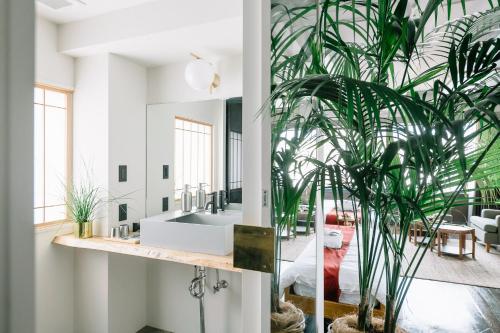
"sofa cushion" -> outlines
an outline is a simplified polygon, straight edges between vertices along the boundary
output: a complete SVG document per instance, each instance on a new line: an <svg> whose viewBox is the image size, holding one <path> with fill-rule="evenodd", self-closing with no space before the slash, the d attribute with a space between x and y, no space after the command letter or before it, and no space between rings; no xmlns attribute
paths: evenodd
<svg viewBox="0 0 500 333"><path fill-rule="evenodd" d="M483 209L481 212L481 217L492 219L496 219L497 216L500 216L500 210L492 209Z"/></svg>
<svg viewBox="0 0 500 333"><path fill-rule="evenodd" d="M489 233L497 233L498 229L497 225L496 224L496 220L481 217L475 216L471 216L470 221L473 225Z"/></svg>

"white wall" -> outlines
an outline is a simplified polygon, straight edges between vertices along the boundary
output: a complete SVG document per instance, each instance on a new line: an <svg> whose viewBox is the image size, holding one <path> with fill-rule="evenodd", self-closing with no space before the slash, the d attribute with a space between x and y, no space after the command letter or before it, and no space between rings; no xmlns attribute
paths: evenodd
<svg viewBox="0 0 500 333"><path fill-rule="evenodd" d="M243 52L245 61L243 69L243 107L242 112L243 158L242 180L244 191L242 206L244 224L269 227L271 214L270 205L271 153L270 149L271 135L271 122L269 117L264 116L256 118L256 114L270 94L270 44L271 0L259 0L257 1L244 1ZM242 274L242 333L270 333L271 291L271 279L270 274L244 270ZM267 191L268 205L263 205L263 191Z"/></svg>
<svg viewBox="0 0 500 333"><path fill-rule="evenodd" d="M116 203L110 204L108 208L108 228L125 223L132 224L145 216L146 142L146 69L127 59L110 53L108 61L108 120L109 124L108 133L108 190L111 196L118 198ZM146 325L146 260L139 258L110 254L108 258L108 292L109 306L108 311L109 333L134 333ZM118 206L121 202L127 204L127 220L118 221ZM127 165L127 182L118 182L118 165Z"/></svg>
<svg viewBox="0 0 500 333"><path fill-rule="evenodd" d="M74 304L73 300L74 284L74 249L59 246L55 246L51 242L56 233L64 233L71 232L71 228L66 227L61 229L57 228L49 228L41 230L37 230L35 236L36 271L35 280L36 301L35 305L36 311L36 333L45 333L72 332L74 319Z"/></svg>
<svg viewBox="0 0 500 333"><path fill-rule="evenodd" d="M124 223L136 222L145 216L146 140L146 89L147 85L145 68L117 55L109 55L108 74L108 120L109 126L108 131L108 182L107 189L112 196L119 198L116 203L111 204L108 209L109 228ZM128 219L124 221L118 222L118 203L126 203ZM127 182L118 182L118 165L127 165Z"/></svg>
<svg viewBox="0 0 500 333"><path fill-rule="evenodd" d="M109 155L108 90L108 55L100 55L75 59L75 89L73 101L73 173L74 183L78 185L82 181L91 180L93 184L100 187L103 197L107 194L109 174ZM99 235L108 235L107 220L107 207L101 207L102 209L98 212L94 230Z"/></svg>
<svg viewBox="0 0 500 333"><path fill-rule="evenodd" d="M144 217L145 185L145 148L146 69L124 58L110 54L78 58L75 63L74 123L74 152L75 180L83 179L89 170L93 181L103 189L103 196L113 201L105 205L94 229L100 235L107 235L111 227L123 223L130 223ZM146 267L144 261L135 258L97 253L90 251L77 251L75 258L75 332L80 333L103 332L134 333L146 324ZM118 207L119 203L127 203L128 220L118 222ZM118 183L118 165L127 165L127 182ZM86 280L94 290L86 292L78 289Z"/></svg>
<svg viewBox="0 0 500 333"><path fill-rule="evenodd" d="M74 324L74 299L73 295L74 285L74 250L53 245L51 241L56 234L70 232L72 228L56 226L58 227L36 230L35 237L35 285L36 289L35 306L36 318L35 327L36 333L55 333L72 332ZM74 58L57 53L58 36L57 25L40 17L36 17L35 26L36 31L35 68L35 82L68 89L74 89Z"/></svg>
<svg viewBox="0 0 500 333"><path fill-rule="evenodd" d="M188 286L194 275L194 266L173 263L148 261L148 277L147 281L148 289L147 321L149 325L177 333L188 333L199 332L199 301L189 295ZM236 333L241 332L241 274L220 271L220 278L226 280L229 284L228 289L223 289L215 295L212 291L216 281L216 274L214 269L208 269L208 273L205 297L205 324L207 333Z"/></svg>
<svg viewBox="0 0 500 333"><path fill-rule="evenodd" d="M108 254L104 252L82 249L77 249L75 254L74 277L74 298L75 302L74 309L74 333L108 332L108 280ZM54 321L58 318L52 318Z"/></svg>
<svg viewBox="0 0 500 333"><path fill-rule="evenodd" d="M148 92L147 103L150 104L174 102L183 102L198 101L216 99L224 99L242 96L242 56L234 56L232 57L224 58L214 63L220 76L221 80L220 86L210 94L209 91L197 91L188 86L184 78L184 71L188 62L175 63L164 66L151 68L148 69Z"/></svg>
<svg viewBox="0 0 500 333"><path fill-rule="evenodd" d="M36 30L36 52L35 79L37 83L52 85L61 88L72 89L74 86L74 60L71 56L64 55L58 52L58 26L55 24L37 15L35 28Z"/></svg>
<svg viewBox="0 0 500 333"><path fill-rule="evenodd" d="M147 215L151 216L162 213L162 197L169 196L169 209L180 209L174 206L175 146L175 117L178 116L211 124L213 125L213 160L212 191L223 189L223 179L222 172L224 165L223 147L224 139L223 118L224 104L222 100L212 100L207 101L184 103L176 103L149 105L147 111ZM162 179L162 168L164 164L169 166L169 179ZM178 189L184 184L175 184Z"/></svg>
<svg viewBox="0 0 500 333"><path fill-rule="evenodd" d="M135 333L146 325L147 321L146 304L147 287L146 283L147 279L147 259L123 255L109 254L108 259L108 311L109 329L108 333Z"/></svg>
<svg viewBox="0 0 500 333"><path fill-rule="evenodd" d="M0 0L0 175L0 332L34 332L34 276L33 207L33 122L34 38L34 10L33 1L25 0Z"/></svg>

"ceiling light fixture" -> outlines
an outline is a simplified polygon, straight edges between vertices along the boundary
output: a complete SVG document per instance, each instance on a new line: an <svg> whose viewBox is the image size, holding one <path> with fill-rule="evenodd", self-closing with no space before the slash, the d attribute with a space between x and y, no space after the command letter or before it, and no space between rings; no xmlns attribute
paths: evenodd
<svg viewBox="0 0 500 333"><path fill-rule="evenodd" d="M188 63L185 69L185 79L189 86L196 90L201 91L207 90L208 88L211 94L216 87L217 88L220 84L220 77L215 71L214 65L206 60L195 54L191 52L191 55L194 59Z"/></svg>

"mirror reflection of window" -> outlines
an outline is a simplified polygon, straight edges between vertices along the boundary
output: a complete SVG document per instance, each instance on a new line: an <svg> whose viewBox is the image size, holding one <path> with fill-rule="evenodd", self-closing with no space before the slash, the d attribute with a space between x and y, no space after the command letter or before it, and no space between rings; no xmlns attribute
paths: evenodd
<svg viewBox="0 0 500 333"><path fill-rule="evenodd" d="M212 162L213 156L212 125L207 123L176 117L175 122L175 176L174 180L175 186L175 199L180 199L184 184L190 185L192 194L194 194L200 182L206 184L205 189L208 192L212 190Z"/></svg>

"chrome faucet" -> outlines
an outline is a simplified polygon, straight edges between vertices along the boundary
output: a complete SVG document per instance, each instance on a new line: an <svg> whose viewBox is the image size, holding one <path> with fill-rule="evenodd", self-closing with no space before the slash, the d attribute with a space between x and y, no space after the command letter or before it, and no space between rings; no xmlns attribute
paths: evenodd
<svg viewBox="0 0 500 333"><path fill-rule="evenodd" d="M225 206L227 202L225 197L226 191L224 190L220 190L219 193L219 208L223 211L225 210Z"/></svg>
<svg viewBox="0 0 500 333"><path fill-rule="evenodd" d="M208 207L211 206L211 213L213 214L217 214L217 208L218 210L217 203L217 192L213 192L209 194L208 195L212 197L212 200L206 203L205 208L205 210L208 210Z"/></svg>

